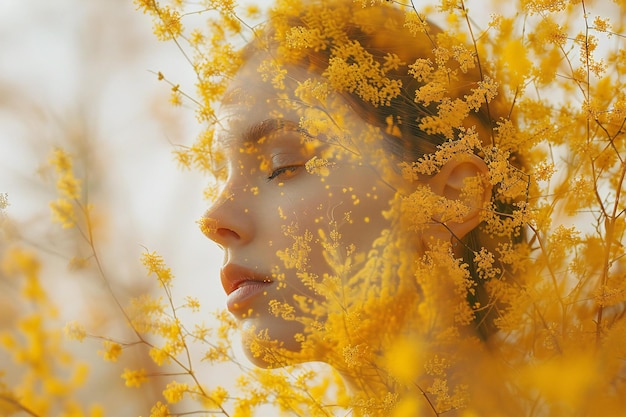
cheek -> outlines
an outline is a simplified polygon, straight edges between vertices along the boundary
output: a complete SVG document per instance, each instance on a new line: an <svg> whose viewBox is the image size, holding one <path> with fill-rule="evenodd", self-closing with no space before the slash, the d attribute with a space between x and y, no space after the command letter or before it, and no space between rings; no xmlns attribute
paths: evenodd
<svg viewBox="0 0 626 417"><path fill-rule="evenodd" d="M362 167L361 171L352 169L338 170L322 180L318 177L312 177L303 185L284 191L281 200L283 204L280 211L283 225L289 225L288 229L295 234L281 238L284 247L290 247L295 251L297 246L302 242L301 250L308 246L308 257L307 261L308 271L321 276L324 272L332 272L327 264L328 253L324 254L325 248L332 247L338 256L345 257L349 254L359 253L367 255L375 239L379 237L383 229L388 228L391 224L383 217L383 212L389 209L389 202L395 193L367 169ZM308 233L307 242L301 241L305 233Z"/></svg>
<svg viewBox="0 0 626 417"><path fill-rule="evenodd" d="M333 220L342 241L346 244L355 245L357 250L366 252L370 249L374 239L379 236L382 230L389 227L389 223L382 214L389 209L389 203L395 193L367 168L358 168L338 172L341 182L330 185L329 195L333 210Z"/></svg>

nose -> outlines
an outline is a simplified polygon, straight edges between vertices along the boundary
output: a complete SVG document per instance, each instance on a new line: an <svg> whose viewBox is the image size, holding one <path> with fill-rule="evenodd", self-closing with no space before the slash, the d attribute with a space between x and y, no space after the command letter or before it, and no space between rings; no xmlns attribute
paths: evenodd
<svg viewBox="0 0 626 417"><path fill-rule="evenodd" d="M245 203L242 198L238 198L233 194L220 197L205 213L199 223L201 230L207 237L215 242L220 246L224 248L245 244L252 238L253 232L253 224L250 211L244 205Z"/></svg>

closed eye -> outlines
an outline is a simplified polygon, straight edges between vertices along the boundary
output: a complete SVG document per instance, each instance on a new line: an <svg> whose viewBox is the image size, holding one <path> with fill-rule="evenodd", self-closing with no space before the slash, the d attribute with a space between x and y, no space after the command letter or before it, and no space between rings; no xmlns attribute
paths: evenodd
<svg viewBox="0 0 626 417"><path fill-rule="evenodd" d="M277 178L284 178L284 179L292 177L298 170L305 165L288 165L286 166L280 167L273 170L269 176L267 177L267 181L271 181Z"/></svg>

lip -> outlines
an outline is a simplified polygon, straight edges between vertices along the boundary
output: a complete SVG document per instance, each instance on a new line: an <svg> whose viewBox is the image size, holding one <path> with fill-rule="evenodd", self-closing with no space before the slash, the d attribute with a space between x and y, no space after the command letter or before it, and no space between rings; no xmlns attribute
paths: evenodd
<svg viewBox="0 0 626 417"><path fill-rule="evenodd" d="M227 264L220 269L220 274L222 285L227 295L227 308L232 313L247 313L254 298L264 293L273 282L269 276L236 264Z"/></svg>

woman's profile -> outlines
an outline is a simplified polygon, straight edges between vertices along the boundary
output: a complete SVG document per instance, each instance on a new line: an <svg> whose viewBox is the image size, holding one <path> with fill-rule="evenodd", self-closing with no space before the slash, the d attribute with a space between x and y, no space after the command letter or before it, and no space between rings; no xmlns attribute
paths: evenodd
<svg viewBox="0 0 626 417"><path fill-rule="evenodd" d="M501 184L491 178L482 150L492 139L492 130L498 121L497 89L472 64L449 61L447 73L437 70L434 44L441 33L433 24L413 33L405 27L405 13L387 3L365 8L348 1L304 3L296 15L275 15L261 35L244 49L243 62L228 86L217 114L213 150L220 163L219 194L203 220L203 231L226 252L220 280L228 297L228 308L241 323L246 350L253 363L267 368L305 361L324 361L336 368L362 394L383 403L386 396L425 390L442 381L450 385L437 394L440 412L459 408L467 394L460 370L471 365L451 349L464 347L467 356L489 337L494 320L487 312L492 306L474 261L481 247L479 226L487 217L511 216L514 199L505 200L492 190ZM437 374L426 375L424 365L435 360L447 364ZM419 96L435 83L441 86L439 98ZM501 239L514 242L521 232L517 229ZM412 357L409 370L398 370L406 356ZM510 211L497 213L495 201ZM299 42L307 46L300 50L292 46ZM425 401L418 409L434 406Z"/></svg>

